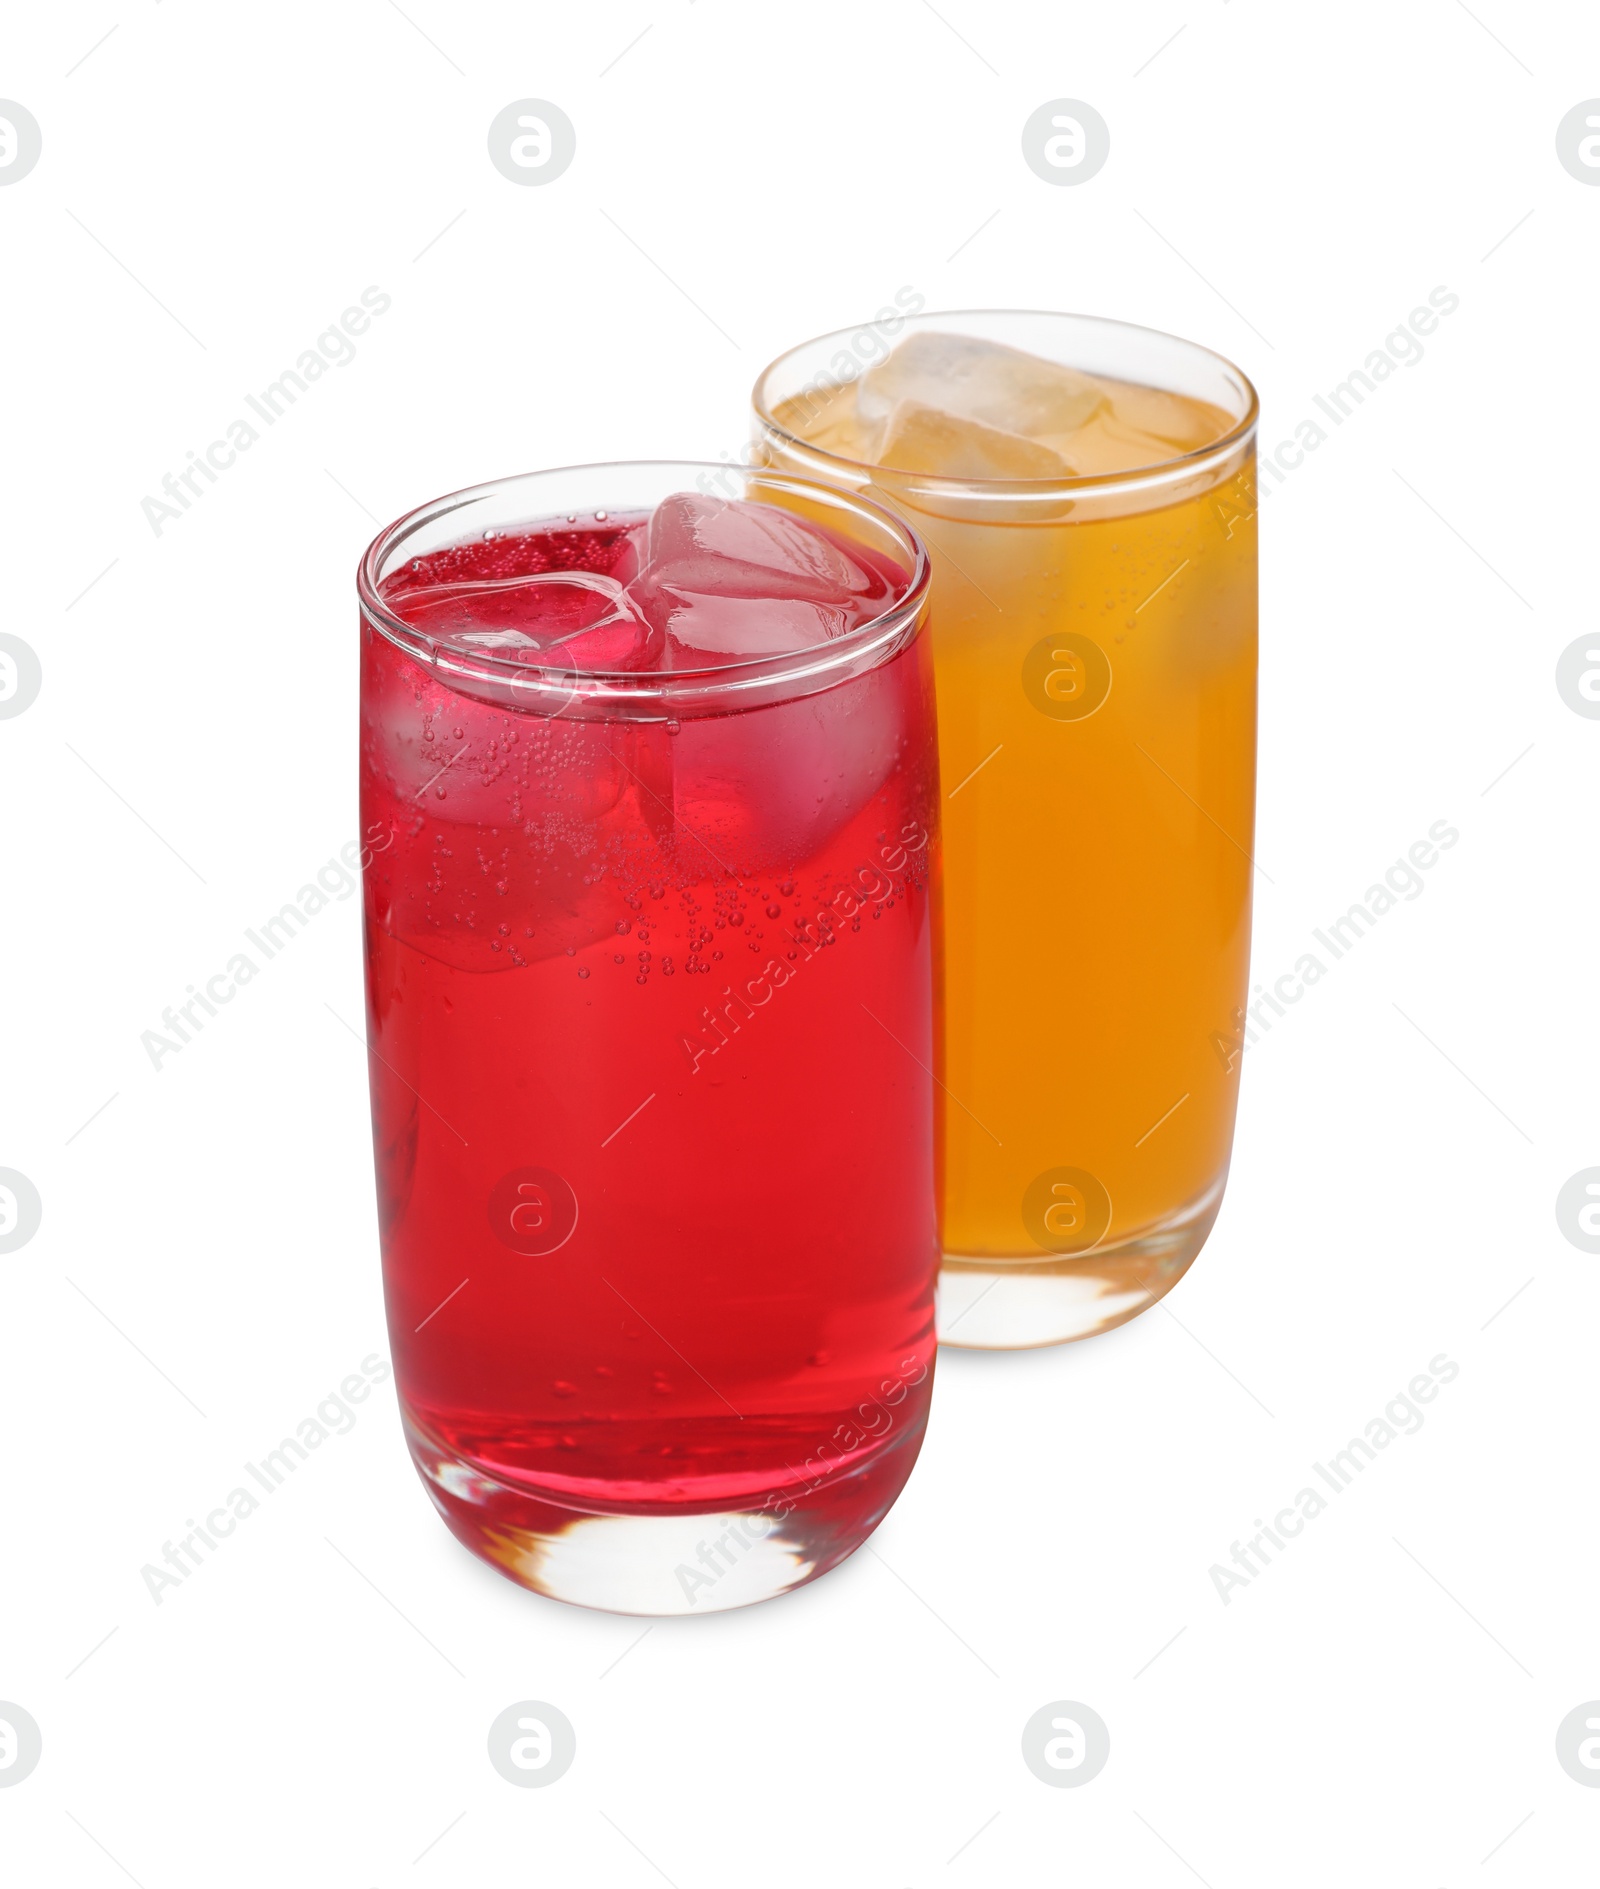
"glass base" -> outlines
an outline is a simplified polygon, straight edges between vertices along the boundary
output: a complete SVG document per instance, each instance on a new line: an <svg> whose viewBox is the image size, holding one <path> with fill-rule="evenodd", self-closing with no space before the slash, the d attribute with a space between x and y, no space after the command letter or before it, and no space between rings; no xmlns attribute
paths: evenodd
<svg viewBox="0 0 1600 1889"><path fill-rule="evenodd" d="M863 1465L811 1488L790 1487L715 1510L665 1509L602 1513L550 1500L484 1474L476 1465L448 1452L410 1421L406 1424L408 1444L430 1498L450 1529L463 1544L521 1586L553 1599L609 1612L654 1617L713 1613L772 1599L827 1573L867 1540L899 1494L914 1464L922 1436L919 1431L893 1440Z"/></svg>
<svg viewBox="0 0 1600 1889"><path fill-rule="evenodd" d="M1226 1181L1226 1173L1201 1197L1134 1239L1101 1245L1086 1254L1064 1257L969 1257L945 1253L938 1288L937 1322L939 1343L964 1348L997 1349L1035 1348L1089 1337L1126 1323L1162 1298L1181 1278L1203 1246L1218 1213Z"/></svg>

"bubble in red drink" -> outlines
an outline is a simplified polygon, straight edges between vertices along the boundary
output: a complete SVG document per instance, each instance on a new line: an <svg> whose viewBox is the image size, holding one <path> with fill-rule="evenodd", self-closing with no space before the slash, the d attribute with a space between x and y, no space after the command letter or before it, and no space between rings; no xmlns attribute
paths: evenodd
<svg viewBox="0 0 1600 1889"><path fill-rule="evenodd" d="M921 550L901 525L857 498L756 474L732 501L681 490L699 469L640 467L538 475L445 500L384 533L363 564L362 789L371 1082L387 1305L407 1437L437 1507L466 1544L539 1592L625 1612L709 1612L783 1592L833 1565L870 1534L910 1473L925 1423L933 1354L933 916L937 788Z"/></svg>

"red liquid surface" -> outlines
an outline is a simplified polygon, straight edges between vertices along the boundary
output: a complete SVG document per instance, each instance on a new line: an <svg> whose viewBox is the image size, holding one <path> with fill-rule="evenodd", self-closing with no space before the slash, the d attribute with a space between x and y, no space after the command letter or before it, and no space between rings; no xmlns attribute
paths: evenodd
<svg viewBox="0 0 1600 1889"><path fill-rule="evenodd" d="M462 693L364 623L361 794L372 854L365 878L370 1060L386 1293L399 1390L420 1459L454 1461L536 1501L601 1514L734 1509L874 1482L873 1464L899 1461L877 1513L907 1474L927 1411L935 1266L930 835L937 798L926 636L871 671L798 700L673 723L543 716ZM426 629L529 635L531 661L556 637L589 637L589 663L668 667L659 636L627 621L583 629L612 608L600 591L504 583L520 573L563 570L632 577L645 557L645 525L532 531L433 554L384 585L391 607ZM764 600L749 596L693 616L759 639ZM884 607L862 596L851 621ZM901 574L862 560L888 586Z"/></svg>

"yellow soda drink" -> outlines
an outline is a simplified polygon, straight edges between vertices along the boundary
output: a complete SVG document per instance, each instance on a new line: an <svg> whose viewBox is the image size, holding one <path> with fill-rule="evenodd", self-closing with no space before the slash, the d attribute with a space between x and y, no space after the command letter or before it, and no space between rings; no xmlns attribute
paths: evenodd
<svg viewBox="0 0 1600 1889"><path fill-rule="evenodd" d="M1257 649L1255 394L1241 373L1204 348L1144 329L1068 315L970 313L914 317L812 342L775 362L756 387L758 458L883 498L920 534L930 554L944 843L939 1159L942 1217L941 1338L957 1345L1015 1348L1086 1336L1134 1317L1174 1285L1204 1243L1222 1200L1233 1136L1248 969L1253 875Z"/></svg>

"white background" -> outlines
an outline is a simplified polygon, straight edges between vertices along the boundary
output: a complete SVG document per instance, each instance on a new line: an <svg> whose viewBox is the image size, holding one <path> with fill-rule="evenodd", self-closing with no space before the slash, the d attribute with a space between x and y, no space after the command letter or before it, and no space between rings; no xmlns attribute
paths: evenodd
<svg viewBox="0 0 1600 1889"><path fill-rule="evenodd" d="M0 1262L0 1692L42 1725L43 1762L0 1800L0 1868L15 1885L117 1885L798 1884L1467 1885L1592 1882L1600 1801L1556 1763L1556 1724L1600 1691L1594 1472L1599 1262L1561 1236L1559 1186L1597 1161L1593 803L1600 729L1557 695L1557 655L1593 627L1599 196L1556 162L1557 121L1600 88L1600 16L1574 3L1180 0L1074 7L995 0L624 1L605 7L345 0L249 7L113 0L13 12L0 81L43 125L42 162L0 198L5 616L44 664L40 699L4 724L6 1080L0 1158L40 1189L43 1229ZM1129 318L1213 344L1257 380L1273 445L1441 284L1461 308L1270 500L1263 515L1262 774L1255 975L1275 978L1438 819L1462 835L1425 881L1247 1054L1233 1181L1211 1244L1169 1303L1109 1338L1034 1355L943 1354L924 1457L871 1552L777 1604L654 1627L538 1601L471 1560L430 1510L384 1391L159 1608L139 1571L384 1341L366 1117L357 901L332 905L194 1042L153 1071L139 1038L355 835L356 556L381 520L467 481L572 460L738 454L754 375L783 346L868 316L907 284L936 306L1058 307ZM1460 1376L1272 1566L1223 1604L1208 1572L1442 1351ZM140 506L373 283L394 305L299 405L157 537ZM552 1789L513 1790L485 1758L490 1719L527 1697L555 1702L577 1727L577 1763ZM524 96L554 99L577 125L577 161L548 187L514 187L486 159L488 121ZM1088 99L1111 125L1111 161L1083 187L1052 188L1022 163L1022 121L1058 96ZM1083 1789L1047 1789L1020 1760L1023 1721L1060 1698L1090 1703L1111 1727L1111 1762Z"/></svg>

